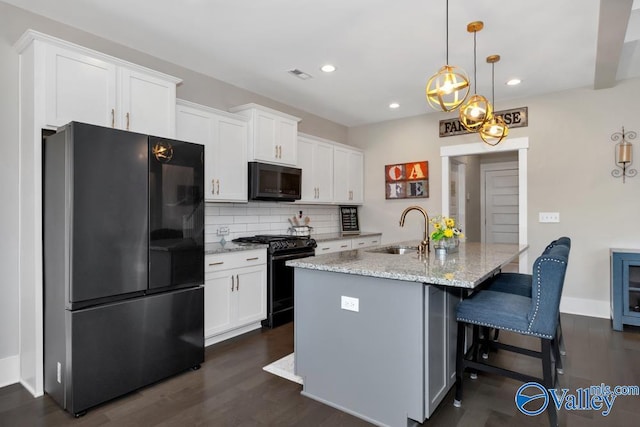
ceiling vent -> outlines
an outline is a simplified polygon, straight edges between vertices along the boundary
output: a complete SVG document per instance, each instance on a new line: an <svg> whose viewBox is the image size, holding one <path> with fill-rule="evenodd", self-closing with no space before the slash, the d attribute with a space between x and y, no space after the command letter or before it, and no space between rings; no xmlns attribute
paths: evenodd
<svg viewBox="0 0 640 427"><path fill-rule="evenodd" d="M313 77L309 74L302 71L298 69L291 69L293 70L288 70L288 73L299 78L303 80L307 80L312 78Z"/></svg>

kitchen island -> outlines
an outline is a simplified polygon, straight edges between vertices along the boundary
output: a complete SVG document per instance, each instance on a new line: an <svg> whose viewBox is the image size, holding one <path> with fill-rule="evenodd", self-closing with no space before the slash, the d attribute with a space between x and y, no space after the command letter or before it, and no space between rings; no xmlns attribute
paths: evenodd
<svg viewBox="0 0 640 427"><path fill-rule="evenodd" d="M456 306L465 291L475 288L527 249L526 245L462 243L458 252L439 257L433 252L422 259L413 249L404 254L391 254L396 248L418 246L418 241L367 249L348 251L290 261L286 264L295 268L295 340L296 372L304 381L302 394L378 425L405 426L427 419L455 382Z"/></svg>

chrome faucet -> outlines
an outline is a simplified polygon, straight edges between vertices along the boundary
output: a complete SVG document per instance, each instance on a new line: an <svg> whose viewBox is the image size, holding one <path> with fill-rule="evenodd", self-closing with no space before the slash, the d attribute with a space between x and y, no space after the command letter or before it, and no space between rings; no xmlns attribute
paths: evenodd
<svg viewBox="0 0 640 427"><path fill-rule="evenodd" d="M402 228L404 226L405 218L408 212L415 210L421 212L424 217L424 232L423 239L419 246L419 254L425 254L430 252L429 241L429 235L428 230L429 218L426 210L419 206L410 206L403 211L400 219L399 224Z"/></svg>

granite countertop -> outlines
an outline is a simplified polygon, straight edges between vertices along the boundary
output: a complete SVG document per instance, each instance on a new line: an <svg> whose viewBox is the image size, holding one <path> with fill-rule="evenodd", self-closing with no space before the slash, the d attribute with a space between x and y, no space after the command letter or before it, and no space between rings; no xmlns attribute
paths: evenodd
<svg viewBox="0 0 640 427"><path fill-rule="evenodd" d="M314 239L318 242L330 241L335 240L342 240L355 238L375 236L380 236L383 234L379 232L360 232L360 234L344 234L340 232L334 233L317 233L319 234L311 233L310 237Z"/></svg>
<svg viewBox="0 0 640 427"><path fill-rule="evenodd" d="M205 255L209 255L216 254L242 251L260 249L265 249L269 246L265 244L243 243L226 242L223 244L218 242L214 243L209 243L205 244Z"/></svg>
<svg viewBox="0 0 640 427"><path fill-rule="evenodd" d="M377 248L368 248L334 253L287 261L287 266L301 268L400 280L465 288L474 288L493 274L496 270L517 258L519 254L527 249L529 245L507 244L486 244L471 242L460 244L458 253L451 253L442 258L437 257L433 250L426 258L420 260L416 252L400 255L375 252ZM383 245L382 248L394 245L411 246L418 246L419 240Z"/></svg>

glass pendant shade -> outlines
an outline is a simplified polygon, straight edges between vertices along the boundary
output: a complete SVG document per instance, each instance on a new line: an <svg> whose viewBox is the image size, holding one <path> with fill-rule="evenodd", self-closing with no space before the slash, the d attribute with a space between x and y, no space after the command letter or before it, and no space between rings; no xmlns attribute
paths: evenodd
<svg viewBox="0 0 640 427"><path fill-rule="evenodd" d="M500 116L493 116L493 118L486 122L482 127L479 132L482 140L486 143L490 145L494 146L500 143L503 139L507 137L509 132L509 128L504 121Z"/></svg>
<svg viewBox="0 0 640 427"><path fill-rule="evenodd" d="M461 123L468 131L475 132L479 131L482 126L493 117L493 109L490 102L483 95L474 94L460 107L459 116Z"/></svg>
<svg viewBox="0 0 640 427"><path fill-rule="evenodd" d="M468 78L463 70L455 66L445 65L434 75L429 79L426 89L426 96L429 103L432 108L441 110L447 112L452 111L459 107L465 100L468 95L470 87Z"/></svg>

